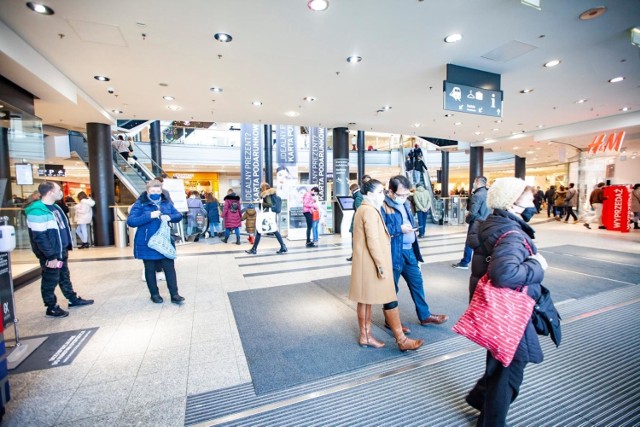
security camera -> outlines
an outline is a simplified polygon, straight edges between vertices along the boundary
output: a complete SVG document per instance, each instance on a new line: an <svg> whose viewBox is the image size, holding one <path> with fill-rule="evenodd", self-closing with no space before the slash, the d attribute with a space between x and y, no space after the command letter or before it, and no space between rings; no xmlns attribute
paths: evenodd
<svg viewBox="0 0 640 427"><path fill-rule="evenodd" d="M112 88L108 88L107 90L109 94L112 94L116 91Z"/></svg>

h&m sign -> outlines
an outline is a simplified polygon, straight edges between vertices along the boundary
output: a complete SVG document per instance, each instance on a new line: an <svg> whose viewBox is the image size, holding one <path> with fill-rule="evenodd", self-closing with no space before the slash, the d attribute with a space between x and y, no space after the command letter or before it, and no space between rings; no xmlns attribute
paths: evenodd
<svg viewBox="0 0 640 427"><path fill-rule="evenodd" d="M596 154L599 152L619 152L621 148L625 134L624 130L620 132L615 132L608 134L602 134L596 135L591 143L588 147L588 154Z"/></svg>

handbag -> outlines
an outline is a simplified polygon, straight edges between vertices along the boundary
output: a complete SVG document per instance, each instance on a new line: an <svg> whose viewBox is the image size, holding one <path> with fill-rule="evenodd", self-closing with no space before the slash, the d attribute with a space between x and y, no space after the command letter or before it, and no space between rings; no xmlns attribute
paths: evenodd
<svg viewBox="0 0 640 427"><path fill-rule="evenodd" d="M278 231L278 226L275 212L264 210L266 211L258 211L256 218L256 229L260 234L271 233Z"/></svg>
<svg viewBox="0 0 640 427"><path fill-rule="evenodd" d="M561 330L560 323L561 317L553 303L550 292L547 288L541 285L541 295L536 302L534 308L532 316L532 322L537 334L546 336L550 335L553 342L559 347L561 340Z"/></svg>
<svg viewBox="0 0 640 427"><path fill-rule="evenodd" d="M462 335L490 351L493 357L507 367L512 361L532 314L535 302L532 298L527 295L527 286L523 286L520 291L507 288L498 288L492 284L487 272L479 281L468 308L452 329L457 333ZM506 235L518 232L512 230L502 235L496 243L496 247ZM525 244L532 254L531 249L525 240Z"/></svg>
<svg viewBox="0 0 640 427"><path fill-rule="evenodd" d="M312 220L314 221L318 221L320 218L320 214L319 210L316 210L312 211Z"/></svg>
<svg viewBox="0 0 640 427"><path fill-rule="evenodd" d="M166 221L161 221L160 227L153 235L149 240L147 246L152 249L155 250L167 258L171 259L175 259L177 256L176 250L173 244L171 234L171 229Z"/></svg>

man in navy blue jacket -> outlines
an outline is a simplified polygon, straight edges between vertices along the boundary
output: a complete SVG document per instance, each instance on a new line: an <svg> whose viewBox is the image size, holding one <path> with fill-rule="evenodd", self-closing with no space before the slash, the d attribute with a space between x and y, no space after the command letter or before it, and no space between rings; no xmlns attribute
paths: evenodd
<svg viewBox="0 0 640 427"><path fill-rule="evenodd" d="M391 237L391 245L394 279L397 294L400 275L404 278L409 288L410 293L415 305L418 318L421 325L425 326L429 324L442 324L448 320L448 316L440 314L432 314L426 301L424 292L423 281L419 262L423 262L416 236L416 228L413 216L407 198L410 194L411 185L408 179L400 174L391 178L389 182L389 189L381 210L386 226ZM403 332L408 334L408 328L403 326Z"/></svg>

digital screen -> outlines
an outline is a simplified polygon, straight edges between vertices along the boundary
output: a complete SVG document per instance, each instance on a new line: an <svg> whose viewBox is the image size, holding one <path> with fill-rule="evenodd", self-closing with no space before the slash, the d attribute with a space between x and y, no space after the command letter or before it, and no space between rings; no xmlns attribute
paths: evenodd
<svg viewBox="0 0 640 427"><path fill-rule="evenodd" d="M46 165L39 165L38 170L38 177L65 177L66 175L65 170L63 165L44 164Z"/></svg>
<svg viewBox="0 0 640 427"><path fill-rule="evenodd" d="M354 199L350 196L337 196L336 198L340 206L343 211L352 210L354 210Z"/></svg>
<svg viewBox="0 0 640 427"><path fill-rule="evenodd" d="M32 165L28 163L22 163L20 164L16 163L15 165L16 181L17 185L33 185L33 174Z"/></svg>

